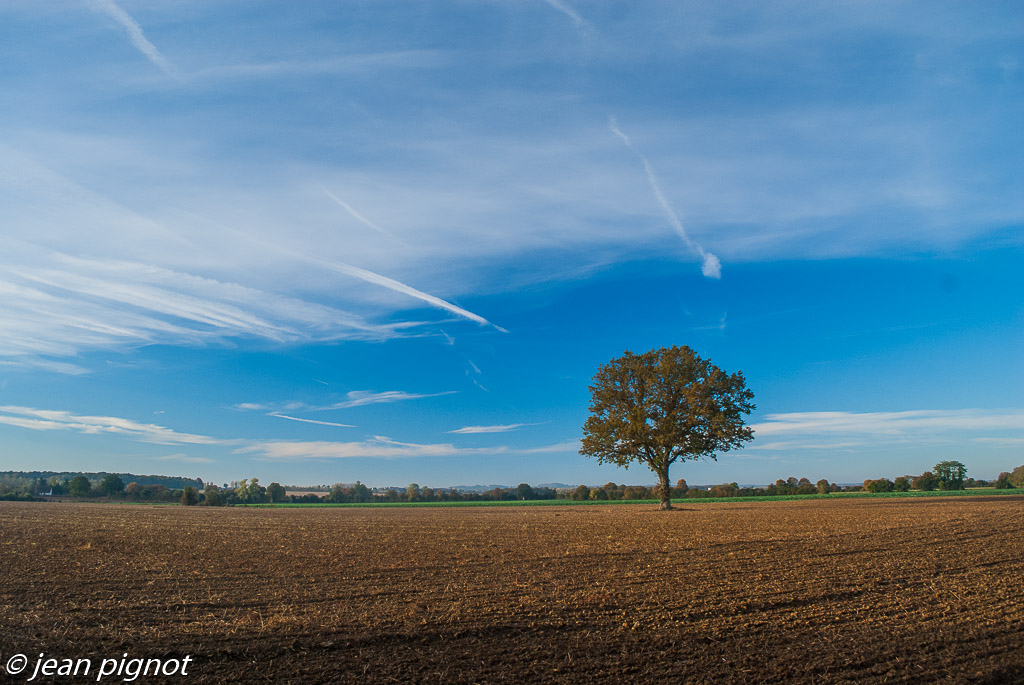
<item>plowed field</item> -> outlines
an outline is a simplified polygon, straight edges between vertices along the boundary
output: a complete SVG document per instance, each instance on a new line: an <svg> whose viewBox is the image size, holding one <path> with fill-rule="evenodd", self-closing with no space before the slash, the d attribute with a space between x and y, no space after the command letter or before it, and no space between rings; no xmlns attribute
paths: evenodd
<svg viewBox="0 0 1024 685"><path fill-rule="evenodd" d="M187 677L167 678L177 682L528 682L605 683L632 682L1024 682L1024 501L1019 497L681 504L674 512L659 512L655 505L422 509L218 509L53 503L0 503L0 673L13 653L58 658L193 658ZM52 677L33 682L95 682L95 678ZM26 682L25 673L4 682Z"/></svg>

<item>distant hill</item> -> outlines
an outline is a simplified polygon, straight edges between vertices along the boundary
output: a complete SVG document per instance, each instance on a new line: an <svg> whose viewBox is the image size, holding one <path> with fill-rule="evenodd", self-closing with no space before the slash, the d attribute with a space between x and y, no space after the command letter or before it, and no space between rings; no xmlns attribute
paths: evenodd
<svg viewBox="0 0 1024 685"><path fill-rule="evenodd" d="M496 488L507 489L515 486L493 484L489 485L478 485L456 485L451 487L454 489L461 492L485 492L490 491Z"/></svg>
<svg viewBox="0 0 1024 685"><path fill-rule="evenodd" d="M163 485L171 489L182 489L188 485L202 490L204 486L202 479L177 476L151 475L142 475L127 473L113 473L126 484L134 482L144 486L149 485ZM42 478L47 480L55 476L61 480L69 480L79 475L83 475L91 481L99 481L111 474L107 472L65 472L43 471L7 471L0 473L0 480L8 477L30 479Z"/></svg>

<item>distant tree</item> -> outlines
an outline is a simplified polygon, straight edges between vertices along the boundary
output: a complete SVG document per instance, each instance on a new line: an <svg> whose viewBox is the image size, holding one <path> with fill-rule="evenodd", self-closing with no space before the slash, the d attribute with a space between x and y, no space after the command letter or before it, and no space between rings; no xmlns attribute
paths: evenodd
<svg viewBox="0 0 1024 685"><path fill-rule="evenodd" d="M740 447L753 438L753 430L744 426L743 416L754 410L753 393L747 389L741 371L730 375L703 359L688 347L673 346L635 355L629 352L599 368L590 387L591 395L590 415L584 424L581 454L626 468L633 463L642 463L658 475L661 509L671 509L669 470L674 462L706 458L717 459L717 453Z"/></svg>
<svg viewBox="0 0 1024 685"><path fill-rule="evenodd" d="M258 478L252 478L247 486L244 501L250 503L263 503L266 499L265 495L266 491L266 488L260 485Z"/></svg>
<svg viewBox="0 0 1024 685"><path fill-rule="evenodd" d="M76 475L70 482L68 489L68 494L73 497L88 497L91 493L91 485L89 479L83 475Z"/></svg>
<svg viewBox="0 0 1024 685"><path fill-rule="evenodd" d="M368 487L357 480L355 484L352 486L350 496L353 502L365 503L372 501L372 493Z"/></svg>
<svg viewBox="0 0 1024 685"><path fill-rule="evenodd" d="M107 474L101 481L97 487L97 491L104 496L112 497L121 495L125 489L125 485L121 478L114 474Z"/></svg>
<svg viewBox="0 0 1024 685"><path fill-rule="evenodd" d="M826 494L830 492L830 482L826 479L821 479L815 484L816 490L819 494Z"/></svg>
<svg viewBox="0 0 1024 685"><path fill-rule="evenodd" d="M585 485L579 485L572 493L571 499L575 501L584 501L589 499L590 495L590 488Z"/></svg>
<svg viewBox="0 0 1024 685"><path fill-rule="evenodd" d="M910 490L911 484L909 476L901 476L897 477L893 483L893 490L897 492L906 492Z"/></svg>
<svg viewBox="0 0 1024 685"><path fill-rule="evenodd" d="M143 487L139 483L132 481L125 488L125 495L128 499L133 500L141 499L143 491Z"/></svg>
<svg viewBox="0 0 1024 685"><path fill-rule="evenodd" d="M533 499L533 489L528 483L520 483L516 488L516 500L529 500Z"/></svg>
<svg viewBox="0 0 1024 685"><path fill-rule="evenodd" d="M938 486L940 490L948 491L957 490L963 490L967 470L965 465L958 461L946 460L938 463L934 468L934 473L938 481Z"/></svg>
<svg viewBox="0 0 1024 685"><path fill-rule="evenodd" d="M193 506L197 505L199 500L198 494L198 489L192 486L186 486L183 490L180 499L180 503L185 506Z"/></svg>
<svg viewBox="0 0 1024 685"><path fill-rule="evenodd" d="M879 493L892 492L894 489L894 483L886 478L880 478L882 479L868 480L864 481L864 490L875 493Z"/></svg>
<svg viewBox="0 0 1024 685"><path fill-rule="evenodd" d="M727 483L713 486L710 490L710 495L713 497L735 497L739 495L739 487L737 483L733 482L734 483Z"/></svg>
<svg viewBox="0 0 1024 685"><path fill-rule="evenodd" d="M1016 488L1024 488L1024 465L1016 467L1010 474L1009 479L1012 485Z"/></svg>
<svg viewBox="0 0 1024 685"><path fill-rule="evenodd" d="M625 489L623 498L627 500L645 500L651 498L651 493L649 488L642 486L627 486Z"/></svg>
<svg viewBox="0 0 1024 685"><path fill-rule="evenodd" d="M603 486L603 488L608 495L609 500L619 500L624 498L625 485L619 485L612 481L610 481Z"/></svg>
<svg viewBox="0 0 1024 685"><path fill-rule="evenodd" d="M205 486L203 501L204 506L223 506L223 500L219 488L214 484L210 483Z"/></svg>
<svg viewBox="0 0 1024 685"><path fill-rule="evenodd" d="M995 489L1012 489L1014 486L1010 478L1011 474L1008 472L1003 472L999 474L995 483Z"/></svg>
<svg viewBox="0 0 1024 685"><path fill-rule="evenodd" d="M928 491L935 490L938 485L938 480L934 474L930 471L926 471L925 473L913 479L912 486L915 490Z"/></svg>
<svg viewBox="0 0 1024 685"><path fill-rule="evenodd" d="M796 485L796 494L805 495L813 494L816 490L815 486L806 478L800 478Z"/></svg>
<svg viewBox="0 0 1024 685"><path fill-rule="evenodd" d="M592 488L589 493L589 500L608 500L609 498L608 494L603 487L598 487L596 488Z"/></svg>
<svg viewBox="0 0 1024 685"><path fill-rule="evenodd" d="M684 497L689 489L689 487L686 480L681 478L677 480L675 490L680 494L677 496Z"/></svg>
<svg viewBox="0 0 1024 685"><path fill-rule="evenodd" d="M419 484L415 483L410 483L406 488L406 493L408 501L412 502L415 501L419 501L421 498L421 488Z"/></svg>
<svg viewBox="0 0 1024 685"><path fill-rule="evenodd" d="M286 489L277 482L271 482L266 489L266 499L271 503L284 502L286 497Z"/></svg>
<svg viewBox="0 0 1024 685"><path fill-rule="evenodd" d="M173 493L167 486L160 484L152 484L143 486L141 497L143 500L156 501L173 501L175 498Z"/></svg>
<svg viewBox="0 0 1024 685"><path fill-rule="evenodd" d="M330 503L344 503L349 501L348 496L341 484L335 484L331 489L325 500Z"/></svg>

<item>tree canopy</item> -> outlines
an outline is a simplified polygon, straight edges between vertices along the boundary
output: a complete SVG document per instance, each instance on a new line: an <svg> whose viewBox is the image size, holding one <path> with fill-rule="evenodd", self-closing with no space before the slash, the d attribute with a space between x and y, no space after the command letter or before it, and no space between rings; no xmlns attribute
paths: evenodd
<svg viewBox="0 0 1024 685"><path fill-rule="evenodd" d="M744 426L743 416L754 410L753 394L746 386L742 372L729 374L702 358L687 346L671 346L636 355L629 351L599 368L592 381L590 415L584 424L581 454L625 468L634 463L646 464L659 478L662 509L671 509L669 467L675 462L706 458L717 459L717 453L740 447L753 438L753 430Z"/></svg>
<svg viewBox="0 0 1024 685"><path fill-rule="evenodd" d="M966 466L962 463L958 461L947 460L939 462L935 467L934 472L935 476L938 480L940 490L960 490L964 489L964 481L966 477Z"/></svg>

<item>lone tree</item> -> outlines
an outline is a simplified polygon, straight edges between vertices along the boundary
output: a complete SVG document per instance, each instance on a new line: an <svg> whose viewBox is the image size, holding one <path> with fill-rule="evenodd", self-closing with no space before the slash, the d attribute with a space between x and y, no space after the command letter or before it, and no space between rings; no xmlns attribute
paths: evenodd
<svg viewBox="0 0 1024 685"><path fill-rule="evenodd" d="M599 368L590 387L591 395L590 415L585 424L580 454L627 468L634 462L644 463L659 477L661 509L671 510L669 468L674 462L706 458L717 459L716 453L740 447L753 438L753 430L744 426L743 415L754 411L753 394L746 386L742 371L730 375L703 359L687 346L671 346L636 355L629 352Z"/></svg>

